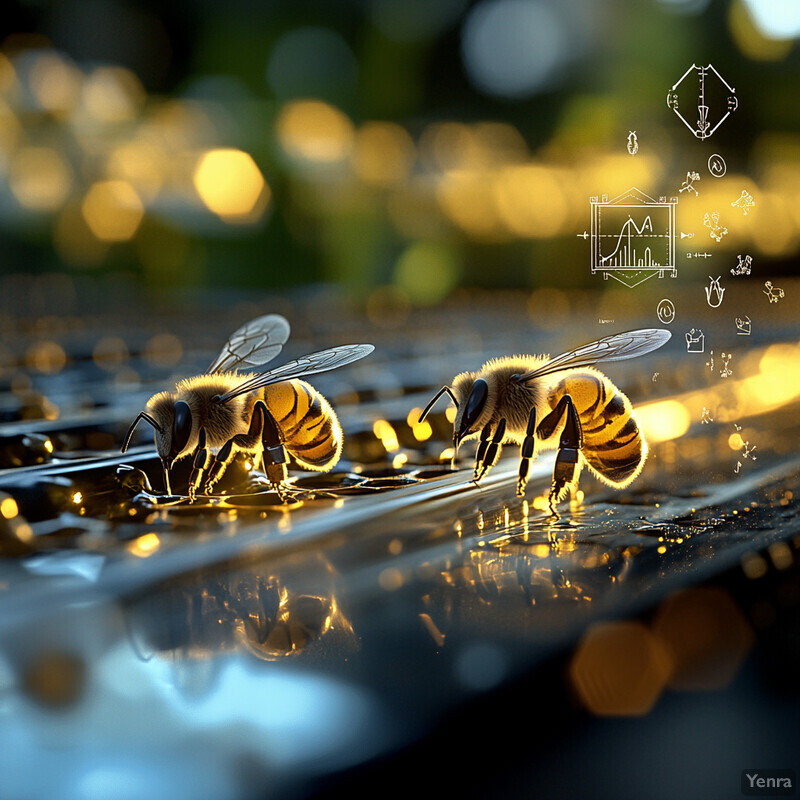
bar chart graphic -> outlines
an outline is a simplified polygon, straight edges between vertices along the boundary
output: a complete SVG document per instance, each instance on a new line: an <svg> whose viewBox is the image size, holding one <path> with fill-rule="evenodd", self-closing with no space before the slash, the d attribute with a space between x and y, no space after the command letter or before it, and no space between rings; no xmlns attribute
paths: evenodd
<svg viewBox="0 0 800 800"><path fill-rule="evenodd" d="M656 275L676 277L675 242L675 214L677 199L661 197L658 201L633 187L610 201L606 196L591 198L591 273L601 273L606 280L610 276L631 288Z"/></svg>

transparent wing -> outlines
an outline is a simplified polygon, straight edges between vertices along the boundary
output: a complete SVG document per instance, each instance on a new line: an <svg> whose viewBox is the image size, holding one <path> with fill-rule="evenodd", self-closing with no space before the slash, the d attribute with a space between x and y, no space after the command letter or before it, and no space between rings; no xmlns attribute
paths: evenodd
<svg viewBox="0 0 800 800"><path fill-rule="evenodd" d="M671 337L671 333L663 329L640 329L607 336L553 358L536 369L518 377L517 381L522 382L558 371L589 366L598 363L628 359L640 356L657 349L666 343Z"/></svg>
<svg viewBox="0 0 800 800"><path fill-rule="evenodd" d="M310 354L266 372L256 373L250 378L235 388L220 396L217 402L224 403L238 396L275 383L304 377L332 370L344 366L367 356L374 350L374 346L370 344L353 344L340 346Z"/></svg>
<svg viewBox="0 0 800 800"><path fill-rule="evenodd" d="M285 318L275 313L252 320L235 331L226 343L219 354L206 371L207 374L232 370L242 367L250 367L263 365L276 357L290 336L290 326Z"/></svg>

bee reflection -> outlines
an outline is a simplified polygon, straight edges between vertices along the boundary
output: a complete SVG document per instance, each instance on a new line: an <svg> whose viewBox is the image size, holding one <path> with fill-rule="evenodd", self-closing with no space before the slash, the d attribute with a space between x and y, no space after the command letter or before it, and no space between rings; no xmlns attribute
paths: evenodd
<svg viewBox="0 0 800 800"><path fill-rule="evenodd" d="M202 573L172 582L128 602L125 612L131 642L142 659L170 656L180 661L208 660L223 652L245 652L262 660L275 661L309 652L314 644L335 629L350 639L353 635L351 626L340 612L332 591L316 594L299 592L279 577L265 573L257 567L226 572Z"/></svg>

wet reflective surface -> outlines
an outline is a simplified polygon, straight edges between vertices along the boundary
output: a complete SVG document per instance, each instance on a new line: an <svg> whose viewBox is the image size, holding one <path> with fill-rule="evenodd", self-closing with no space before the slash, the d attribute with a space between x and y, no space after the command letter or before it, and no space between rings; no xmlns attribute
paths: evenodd
<svg viewBox="0 0 800 800"><path fill-rule="evenodd" d="M367 790L388 779L411 792L424 772L430 791L456 789L467 796L583 793L587 796L736 797L740 770L754 766L792 767L797 749L797 617L800 352L791 312L778 313L734 353L729 377L707 367L712 354L688 354L678 329L670 345L646 358L605 369L637 406L652 449L644 472L626 491L616 492L583 474L578 498L560 505L560 519L545 511L554 455L544 452L534 465L525 501L513 495L519 456L511 447L479 487L471 483L470 447L450 469L451 424L443 401L422 429L414 414L455 370L475 368L488 357L521 349L553 353L611 331L594 325L570 332L530 316L526 297L476 296L388 329L346 313L320 315L336 298L231 306L214 321L172 313L142 319L53 319L31 356L29 339L7 338L0 437L0 661L3 797L95 798L126 786L124 797L246 798L323 796L335 789ZM208 363L208 354L245 318L267 311L286 313L294 328L291 356L342 341L374 341L375 357L313 381L338 410L346 438L343 461L328 475L292 471L293 503L283 504L252 465L236 462L211 497L162 496L163 476L145 431L126 455L117 452L126 428L151 394ZM644 763L636 748L661 737L677 749ZM475 751L503 763L503 770L473 769L467 759ZM708 769L678 746L702 736ZM441 758L443 745L462 747L464 761L455 769ZM628 744L630 758L603 748L608 736ZM176 492L186 485L189 465L178 465L171 483ZM609 774L628 761L624 788Z"/></svg>

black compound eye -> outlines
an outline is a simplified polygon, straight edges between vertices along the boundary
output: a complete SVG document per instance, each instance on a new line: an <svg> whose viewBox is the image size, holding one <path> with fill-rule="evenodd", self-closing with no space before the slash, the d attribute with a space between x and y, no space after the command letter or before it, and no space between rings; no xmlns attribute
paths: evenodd
<svg viewBox="0 0 800 800"><path fill-rule="evenodd" d="M192 426L192 417L190 408L186 402L182 401L176 401L174 408L174 415L172 431L170 459L173 459L184 449L188 442L191 434Z"/></svg>
<svg viewBox="0 0 800 800"><path fill-rule="evenodd" d="M466 433L478 419L485 405L488 394L488 385L485 380L478 378L474 383L466 403L464 414L461 421L461 432Z"/></svg>

